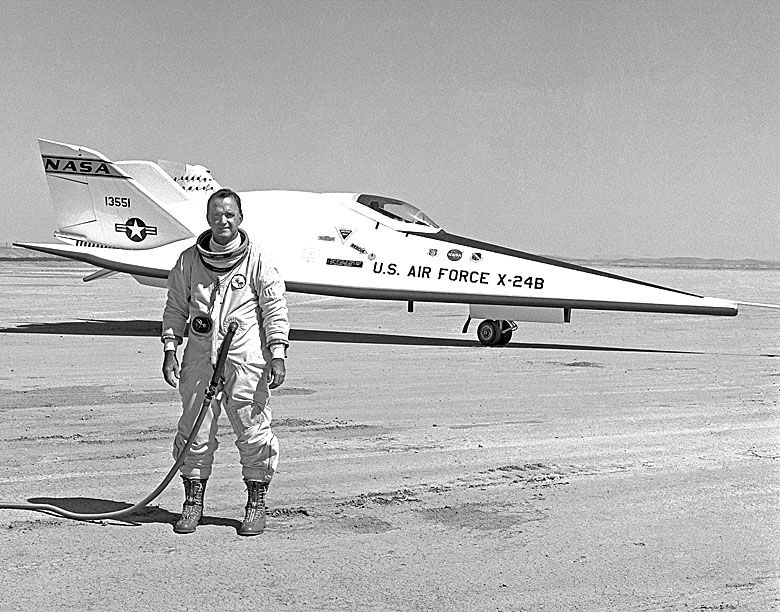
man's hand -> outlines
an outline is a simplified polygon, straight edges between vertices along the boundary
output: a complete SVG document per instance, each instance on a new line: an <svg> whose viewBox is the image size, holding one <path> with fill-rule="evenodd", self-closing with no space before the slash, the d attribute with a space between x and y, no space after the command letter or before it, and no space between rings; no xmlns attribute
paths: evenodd
<svg viewBox="0 0 780 612"><path fill-rule="evenodd" d="M285 360L281 358L272 358L267 375L267 381L269 384L269 389L274 389L280 386L284 382L286 374Z"/></svg>
<svg viewBox="0 0 780 612"><path fill-rule="evenodd" d="M179 363L174 350L169 350L164 352L164 359L162 367L162 370L165 381L172 387L177 387L177 382L179 378Z"/></svg>

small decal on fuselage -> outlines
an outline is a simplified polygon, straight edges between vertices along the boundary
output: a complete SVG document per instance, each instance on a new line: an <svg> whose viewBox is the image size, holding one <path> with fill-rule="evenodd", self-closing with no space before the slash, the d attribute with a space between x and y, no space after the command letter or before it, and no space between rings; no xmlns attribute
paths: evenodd
<svg viewBox="0 0 780 612"><path fill-rule="evenodd" d="M349 246L356 251L362 254L367 254L367 250L364 248L356 244L352 243Z"/></svg>
<svg viewBox="0 0 780 612"><path fill-rule="evenodd" d="M339 228L337 229L339 236L340 236L343 243L347 243L346 242L352 233L352 230L347 228Z"/></svg>
<svg viewBox="0 0 780 612"><path fill-rule="evenodd" d="M329 265L349 267L354 267L358 268L363 266L363 262L358 260L337 259L333 258L329 258L326 260L326 264Z"/></svg>
<svg viewBox="0 0 780 612"><path fill-rule="evenodd" d="M335 241L335 237L334 236L324 235L320 235L319 237L318 235L318 240L323 241Z"/></svg>
<svg viewBox="0 0 780 612"><path fill-rule="evenodd" d="M457 249L452 249L448 251L447 256L449 260L453 261L457 261L461 259L462 255L462 251L461 251Z"/></svg>

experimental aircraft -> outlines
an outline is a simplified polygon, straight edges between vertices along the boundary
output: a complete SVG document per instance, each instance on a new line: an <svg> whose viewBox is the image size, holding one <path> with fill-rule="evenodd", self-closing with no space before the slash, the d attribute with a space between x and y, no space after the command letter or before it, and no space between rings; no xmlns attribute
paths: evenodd
<svg viewBox="0 0 780 612"><path fill-rule="evenodd" d="M414 205L392 198L362 193L314 193L298 191L250 191L241 193L244 227L252 238L269 247L290 291L353 298L406 301L411 312L414 302L444 302L468 305L470 311L462 332L466 333L472 319L480 320L476 336L484 346L508 344L518 321L570 323L572 311L581 309L732 316L738 313L737 303L669 288L448 233ZM83 279L88 281L123 272L145 285L163 286L180 253L207 228L205 206L208 195L221 187L203 166L170 162L130 161L113 162L99 152L83 147L39 139L43 166L58 220L57 244L20 243L16 245L92 264L101 269Z"/></svg>

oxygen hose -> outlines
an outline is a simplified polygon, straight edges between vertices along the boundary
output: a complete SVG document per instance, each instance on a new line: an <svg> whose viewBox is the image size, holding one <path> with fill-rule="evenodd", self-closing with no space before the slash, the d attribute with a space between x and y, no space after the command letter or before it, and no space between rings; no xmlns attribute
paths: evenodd
<svg viewBox="0 0 780 612"><path fill-rule="evenodd" d="M90 521L91 520L117 519L131 514L147 505L158 496L168 485L183 462L188 452L191 447L220 384L231 342L238 327L237 322L230 322L226 334L220 346L214 372L205 392L205 396L198 415L183 448L170 470L157 488L139 502L126 509L102 513L80 513L72 512L51 504L23 503L14 503L0 502L0 509L11 509L28 510L52 513L69 519Z"/></svg>

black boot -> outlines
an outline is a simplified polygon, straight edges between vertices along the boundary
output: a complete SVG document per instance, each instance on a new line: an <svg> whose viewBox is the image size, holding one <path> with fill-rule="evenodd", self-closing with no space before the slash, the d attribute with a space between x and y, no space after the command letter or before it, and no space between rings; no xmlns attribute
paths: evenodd
<svg viewBox="0 0 780 612"><path fill-rule="evenodd" d="M182 534L195 532L196 528L200 521L203 513L203 500L207 479L193 479L182 476L185 490L185 499L181 516L174 527L174 532Z"/></svg>
<svg viewBox="0 0 780 612"><path fill-rule="evenodd" d="M258 535L264 531L266 523L266 514L265 497L269 483L259 481L245 480L248 498L245 510L245 517L238 531L238 535L247 536Z"/></svg>

